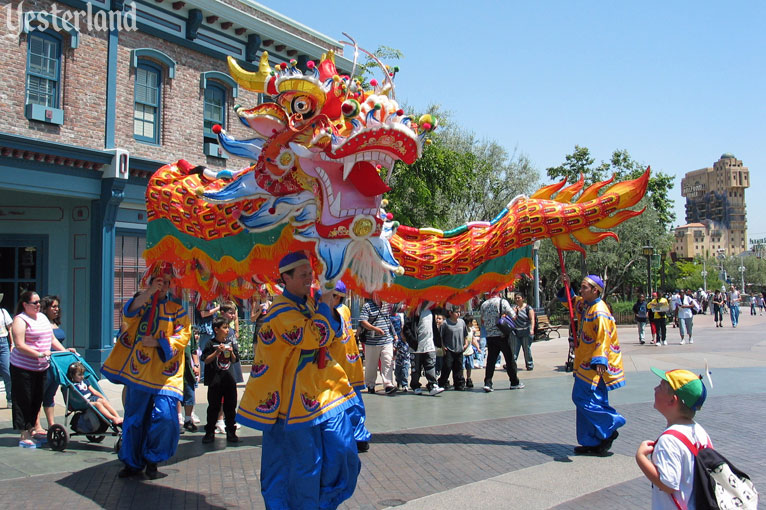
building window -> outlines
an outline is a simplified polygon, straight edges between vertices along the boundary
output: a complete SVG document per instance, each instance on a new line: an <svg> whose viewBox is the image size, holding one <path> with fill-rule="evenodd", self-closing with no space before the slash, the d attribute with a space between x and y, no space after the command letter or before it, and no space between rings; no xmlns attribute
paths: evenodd
<svg viewBox="0 0 766 510"><path fill-rule="evenodd" d="M225 127L226 97L226 90L222 87L209 82L204 92L204 111L203 115L204 121L204 137L210 141L217 142L217 136L212 132L212 127L217 124Z"/></svg>
<svg viewBox="0 0 766 510"><path fill-rule="evenodd" d="M115 244L114 275L114 293L113 328L116 332L120 328L122 308L134 295L140 288L140 280L146 268L145 262L142 256L145 246L145 238L144 234L123 233L116 235Z"/></svg>
<svg viewBox="0 0 766 510"><path fill-rule="evenodd" d="M162 72L160 68L142 61L136 66L134 97L134 139L150 143L159 144L160 138L160 116L161 82Z"/></svg>
<svg viewBox="0 0 766 510"><path fill-rule="evenodd" d="M42 297L46 291L44 283L48 280L45 271L47 264L47 236L37 235L25 235L5 234L0 243L0 292L3 296L0 306L8 311L13 312L20 295L23 291L28 290L37 291Z"/></svg>
<svg viewBox="0 0 766 510"><path fill-rule="evenodd" d="M30 33L28 37L28 48L26 94L26 104L34 104L57 109L59 104L61 45L60 39L46 33Z"/></svg>

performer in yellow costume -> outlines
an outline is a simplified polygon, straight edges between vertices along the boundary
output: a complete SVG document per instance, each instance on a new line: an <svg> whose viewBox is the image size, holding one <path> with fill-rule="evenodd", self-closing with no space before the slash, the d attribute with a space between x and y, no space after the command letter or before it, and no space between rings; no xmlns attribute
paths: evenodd
<svg viewBox="0 0 766 510"><path fill-rule="evenodd" d="M346 296L347 289L343 281L337 281L334 293L334 307L340 317L342 333L339 339L330 345L330 356L340 364L347 376L350 384L353 388L357 396L357 405L353 406L348 409L354 429L354 437L356 441L358 451L361 453L369 450L369 442L371 435L365 426L366 414L361 391L365 389L364 376L364 369L354 333L351 324L351 311L343 302Z"/></svg>
<svg viewBox="0 0 766 510"><path fill-rule="evenodd" d="M351 420L346 410L356 404L357 397L340 365L329 356L327 350L341 333L341 324L334 316L332 308L333 292L325 292L316 307L310 296L313 272L306 254L294 251L280 260L279 271L284 283L284 293L273 301L259 332L251 374L238 411L237 422L263 431L261 474L261 491L268 510L334 509L353 494L360 466Z"/></svg>
<svg viewBox="0 0 766 510"><path fill-rule="evenodd" d="M621 353L615 321L608 307L600 298L605 286L598 275L589 275L584 278L580 288L580 296L574 298L573 303L577 325L574 366L574 382L572 398L577 410L577 439L580 446L574 448L575 454L605 456L618 436L617 429L625 424L625 418L609 405L607 392L624 386L625 382Z"/></svg>
<svg viewBox="0 0 766 510"><path fill-rule="evenodd" d="M109 381L126 385L122 442L118 457L126 465L118 476L125 477L139 474L145 467L147 476L152 479L158 477L157 464L173 456L177 447L180 431L177 416L177 403L183 395L184 351L191 334L189 318L183 306L167 297L171 279L170 274L159 274L152 277L149 288L139 293L126 303L123 310L123 328L113 349L102 368L103 374Z"/></svg>

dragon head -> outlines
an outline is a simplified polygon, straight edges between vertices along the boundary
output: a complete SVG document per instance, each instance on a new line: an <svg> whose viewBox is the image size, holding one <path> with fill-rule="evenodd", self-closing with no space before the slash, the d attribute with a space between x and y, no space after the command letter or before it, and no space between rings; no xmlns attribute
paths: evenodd
<svg viewBox="0 0 766 510"><path fill-rule="evenodd" d="M262 231L289 221L296 228L295 238L316 242L318 257L325 269L321 279L329 282L340 277L347 268L371 291L389 282L394 272L401 271L388 242L394 231L390 216L381 207L382 194L390 190L387 183L397 160L410 165L421 155L425 134L436 127L436 123L428 114L416 122L401 110L394 97L392 74L387 73L383 85L372 79L368 90L357 79L337 74L333 51L323 55L319 65L309 62L305 73L298 69L294 61L271 68L265 51L256 72L245 71L229 56L230 73L241 86L251 91L271 95L276 101L247 109L235 107L240 120L258 134L258 140L235 140L217 126L215 130L223 148L228 152L256 160L255 164L238 172L228 172L222 177L235 177L234 181L222 187L215 185L200 192L208 202L225 202L263 198L265 202L254 213L240 216L239 221L251 231Z"/></svg>

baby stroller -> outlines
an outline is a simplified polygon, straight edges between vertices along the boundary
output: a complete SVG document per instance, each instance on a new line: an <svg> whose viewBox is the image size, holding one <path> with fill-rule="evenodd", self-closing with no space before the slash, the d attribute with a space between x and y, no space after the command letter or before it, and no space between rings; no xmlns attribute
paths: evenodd
<svg viewBox="0 0 766 510"><path fill-rule="evenodd" d="M61 387L66 406L65 425L55 424L49 427L47 436L48 444L54 451L62 451L66 449L70 436L81 434L85 435L90 442L99 443L103 441L108 429L111 436L118 436L114 447L115 451L119 451L121 440L121 428L109 420L76 389L73 382L68 377L68 370L71 363L79 362L85 367L84 382L103 394L98 384L99 376L79 354L68 351L51 352L50 361L53 373ZM67 433L66 426L71 417L71 433Z"/></svg>

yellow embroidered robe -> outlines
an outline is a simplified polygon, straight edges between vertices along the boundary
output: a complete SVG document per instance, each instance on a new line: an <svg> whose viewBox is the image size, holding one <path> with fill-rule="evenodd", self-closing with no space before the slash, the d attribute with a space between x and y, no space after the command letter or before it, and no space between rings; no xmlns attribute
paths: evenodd
<svg viewBox="0 0 766 510"><path fill-rule="evenodd" d="M136 386L151 393L171 396L182 399L183 393L184 351L191 337L191 328L188 314L180 304L170 300L162 300L158 302L153 323L150 328L151 335L159 341L159 347L145 347L140 339L147 332L138 330L140 326L145 327L150 312L151 300L133 313L128 312L134 299L130 299L123 308L123 326L117 341L102 368L103 375L112 382Z"/></svg>
<svg viewBox="0 0 766 510"><path fill-rule="evenodd" d="M329 348L336 337L331 325L332 310L324 303L315 309L312 299L305 301L286 292L274 300L259 331L252 369L238 412L237 420L245 425L261 430L267 430L279 419L285 421L285 427L306 427L318 424L353 405L356 396L342 367L321 348ZM317 358L322 353L325 357L326 365L320 369Z"/></svg>

